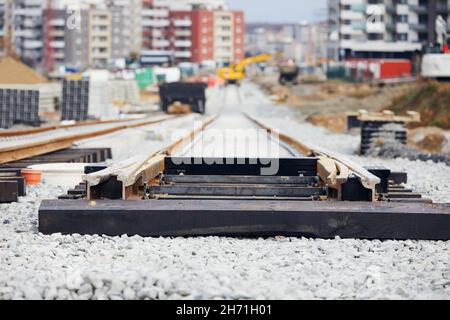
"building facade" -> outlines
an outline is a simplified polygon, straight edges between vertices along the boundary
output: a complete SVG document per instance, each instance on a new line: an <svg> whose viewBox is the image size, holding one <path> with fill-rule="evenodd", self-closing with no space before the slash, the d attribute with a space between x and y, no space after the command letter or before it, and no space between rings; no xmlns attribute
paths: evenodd
<svg viewBox="0 0 450 320"><path fill-rule="evenodd" d="M103 67L128 57L141 56L141 62L145 64L167 64L183 62L199 62L211 60L227 63L242 59L244 55L244 37L245 23L243 13L228 10L225 0L49 0L0 0L0 55L4 54L7 42L5 30L11 30L11 44L18 56L27 63L34 66L44 66L48 70L63 65L84 69L88 67ZM11 27L7 28L8 22Z"/></svg>
<svg viewBox="0 0 450 320"><path fill-rule="evenodd" d="M105 5L92 6L87 3L80 2L77 6L70 5L63 3L49 11L48 9L44 11L45 24L44 29L44 38L45 48L43 54L45 60L49 60L53 66L64 65L84 69L88 67L105 68L112 61L129 57L133 52L138 53L140 49L140 35L137 40L129 35L137 33L134 29L133 23L129 20L131 12L127 6L123 7L121 2L110 2Z"/></svg>
<svg viewBox="0 0 450 320"><path fill-rule="evenodd" d="M225 1L219 0L214 1L200 0L182 1L184 0L144 0L142 13L143 43L142 62L146 64L174 63L183 62L200 62L210 60L227 63L239 60L244 57L244 16L242 12L228 10Z"/></svg>
<svg viewBox="0 0 450 320"><path fill-rule="evenodd" d="M378 58L411 58L415 53L420 52L424 46L436 43L436 20L439 15L450 25L450 0L328 0L329 32L330 44L328 50L329 58L339 60L351 57Z"/></svg>
<svg viewBox="0 0 450 320"><path fill-rule="evenodd" d="M28 64L35 65L42 62L42 55L44 46L43 37L43 29L44 23L42 14L45 8L45 0L14 0L13 3L11 12L12 30L12 40L15 52Z"/></svg>
<svg viewBox="0 0 450 320"><path fill-rule="evenodd" d="M12 0L0 0L0 58L6 55L8 50L8 46L11 46L11 31L12 33L11 26L10 15Z"/></svg>

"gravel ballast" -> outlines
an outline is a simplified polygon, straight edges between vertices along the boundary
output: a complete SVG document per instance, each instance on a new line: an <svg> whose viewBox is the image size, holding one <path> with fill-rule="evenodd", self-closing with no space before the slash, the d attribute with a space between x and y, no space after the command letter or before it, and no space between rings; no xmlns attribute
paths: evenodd
<svg viewBox="0 0 450 320"><path fill-rule="evenodd" d="M335 239L331 240L280 237L267 239L195 238L158 238L87 236L75 235L65 236L58 234L45 237L37 232L38 207L42 199L52 199L65 192L63 188L45 182L41 185L29 188L28 195L15 204L0 204L0 299L212 299L216 298L235 299L383 299L450 299L450 242L434 241L372 241ZM272 111L268 117L265 110L275 108L268 105L255 109L250 103L247 107L275 125L279 124L292 135L305 139L311 139L364 164L384 165L394 170L406 170L409 174L409 185L438 202L450 202L450 168L443 164L397 159L391 160L361 157L354 155L358 142L358 137L328 133L325 129L296 121L288 117L288 110L280 106L281 116ZM250 91L256 99L254 105L265 101L251 84L241 88L246 96Z"/></svg>

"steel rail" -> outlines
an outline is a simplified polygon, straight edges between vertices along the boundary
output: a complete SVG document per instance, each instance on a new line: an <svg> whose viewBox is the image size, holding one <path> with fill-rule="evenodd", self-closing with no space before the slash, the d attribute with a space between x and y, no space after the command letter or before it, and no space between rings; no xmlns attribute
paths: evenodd
<svg viewBox="0 0 450 320"><path fill-rule="evenodd" d="M26 129L16 130L10 130L0 131L0 138L8 137L23 136L40 133L46 132L59 129L76 128L74 127L90 126L103 124L120 123L128 122L133 121L145 119L141 117L133 117L135 118L121 119L103 120L99 120L83 121L72 124L66 124L68 125L60 124L48 125L37 128Z"/></svg>
<svg viewBox="0 0 450 320"><path fill-rule="evenodd" d="M87 183L87 196L89 200L101 199L105 197L105 193L110 191L103 188L109 189L109 186L113 185L115 190L120 189L120 193L108 194L106 197L124 200L142 198L145 194L142 189L147 183L154 179L164 171L164 160L166 156L173 154L196 138L196 136L217 119L219 115L215 115L210 117L198 127L193 129L187 134L176 141L149 155L139 156L131 158L100 171L89 174L83 176L83 180Z"/></svg>
<svg viewBox="0 0 450 320"><path fill-rule="evenodd" d="M314 156L319 158L318 165L318 172L320 177L328 186L338 190L338 198L341 198L341 185L348 181L351 174L357 177L363 186L371 191L372 197L372 201L376 201L376 185L381 182L380 178L374 175L361 166L350 160L342 156L328 150L302 142L294 138L271 127L259 119L246 113L247 118L249 119L259 126L265 129L271 134L281 141L293 147L300 152L308 156Z"/></svg>
<svg viewBox="0 0 450 320"><path fill-rule="evenodd" d="M82 133L75 133L71 134L67 132L62 132L58 134L55 133L55 137L49 136L33 139L33 138L21 140L2 147L0 145L0 164L11 162L28 158L34 156L40 155L72 147L76 141L95 137L108 134L122 130L144 126L173 119L177 116L163 116L156 118L145 118L141 121L137 120L129 120L124 123L120 122L115 126L114 123L107 123L112 125L105 128L88 130ZM93 124L86 125L90 128ZM58 129L65 129L63 126Z"/></svg>

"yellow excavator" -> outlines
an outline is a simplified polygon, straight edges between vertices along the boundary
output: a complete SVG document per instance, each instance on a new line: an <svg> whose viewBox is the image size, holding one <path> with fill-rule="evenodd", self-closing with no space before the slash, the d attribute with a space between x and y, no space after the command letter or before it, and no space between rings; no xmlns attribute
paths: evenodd
<svg viewBox="0 0 450 320"><path fill-rule="evenodd" d="M239 84L241 80L245 79L245 68L249 65L256 63L260 63L269 61L273 56L270 54L266 53L259 55L246 58L235 64L232 64L227 67L222 68L218 70L218 76L224 80L226 85L231 84Z"/></svg>

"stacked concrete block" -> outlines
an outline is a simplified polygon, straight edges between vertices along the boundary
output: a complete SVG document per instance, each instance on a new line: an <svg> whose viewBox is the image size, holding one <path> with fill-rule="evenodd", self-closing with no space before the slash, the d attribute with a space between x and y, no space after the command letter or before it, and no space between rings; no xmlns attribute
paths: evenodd
<svg viewBox="0 0 450 320"><path fill-rule="evenodd" d="M28 90L39 91L39 113L51 113L56 111L57 107L61 98L61 85L58 81L53 83L33 84L5 84L1 87L5 89L24 90Z"/></svg>
<svg viewBox="0 0 450 320"><path fill-rule="evenodd" d="M10 108L9 95L5 93L7 92L4 90L0 90L0 128L5 129L7 129L13 126L14 122L14 114L12 108Z"/></svg>
<svg viewBox="0 0 450 320"><path fill-rule="evenodd" d="M39 112L39 91L33 90L2 89L0 90L0 127L6 129L11 128L16 123L21 123L31 125L40 125Z"/></svg>
<svg viewBox="0 0 450 320"><path fill-rule="evenodd" d="M378 145L388 143L399 143L405 145L407 144L407 130L404 122L376 121L363 121L361 125L361 145L360 154L363 155L367 154L368 151Z"/></svg>
<svg viewBox="0 0 450 320"><path fill-rule="evenodd" d="M84 121L88 119L89 105L89 81L85 80L64 80L63 84L61 114L62 112L62 120L67 120Z"/></svg>
<svg viewBox="0 0 450 320"><path fill-rule="evenodd" d="M108 83L109 89L110 94L109 95L110 99L114 102L115 101L123 102L131 104L138 104L140 100L140 96L138 84L135 80L113 80Z"/></svg>

